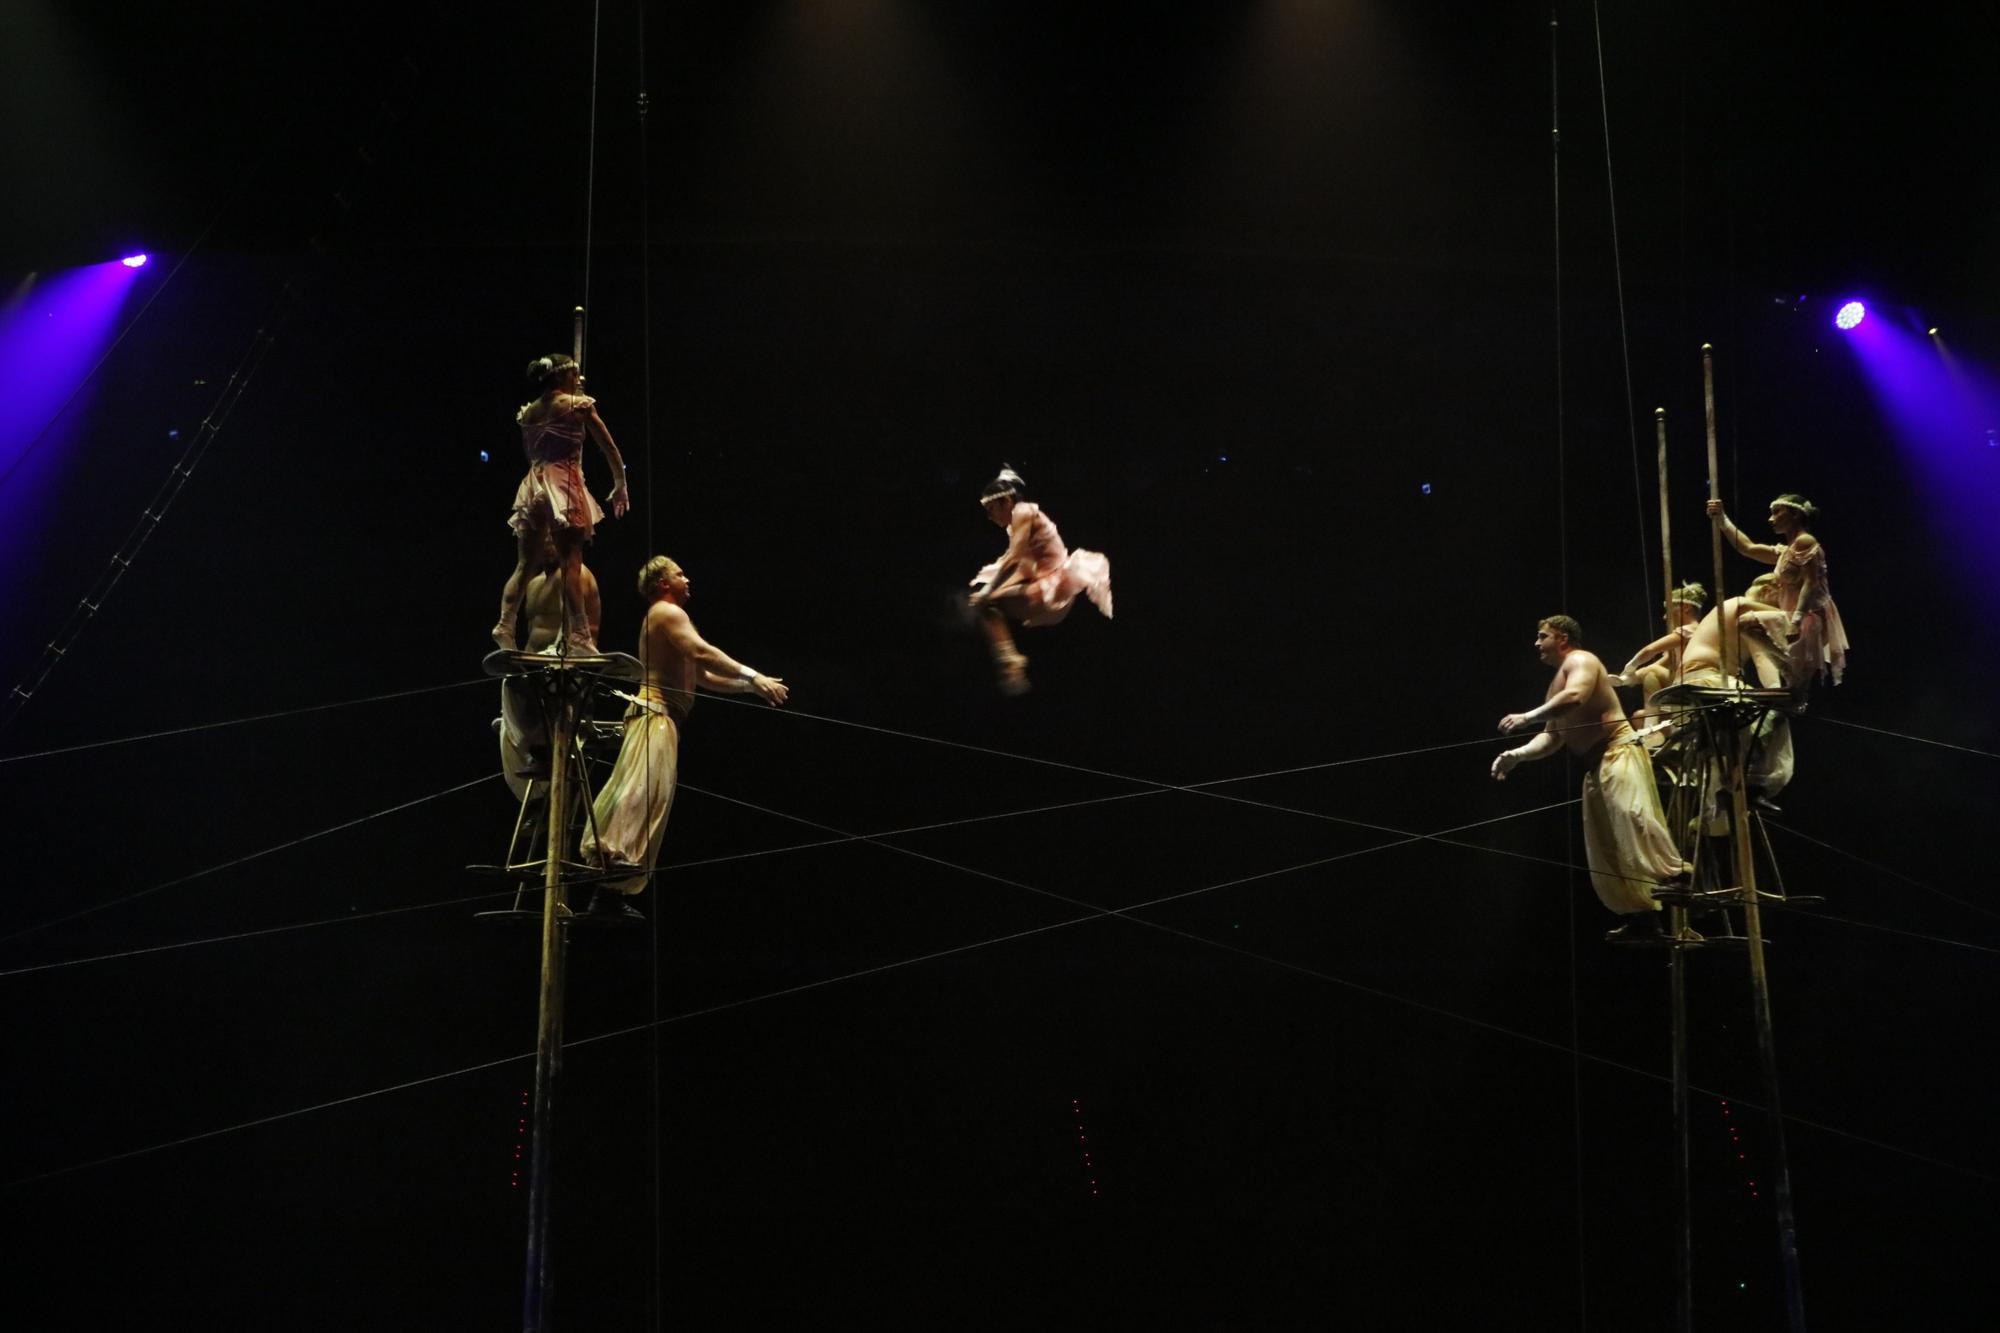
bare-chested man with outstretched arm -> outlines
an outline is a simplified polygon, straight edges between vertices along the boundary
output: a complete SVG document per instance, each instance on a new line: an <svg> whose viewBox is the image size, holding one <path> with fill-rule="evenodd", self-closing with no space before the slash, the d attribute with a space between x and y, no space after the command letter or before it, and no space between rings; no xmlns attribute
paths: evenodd
<svg viewBox="0 0 2000 1333"><path fill-rule="evenodd" d="M697 688L718 692L756 694L775 706L785 704L789 692L783 681L743 665L699 636L684 608L692 593L688 576L675 561L657 555L640 570L637 589L648 605L639 640L645 679L625 721L625 736L619 758L594 803L592 825L585 830L580 849L583 860L601 866L610 877L601 883L590 910L601 915L637 917L629 899L643 890L658 857L677 778L679 729L690 711Z"/></svg>
<svg viewBox="0 0 2000 1333"><path fill-rule="evenodd" d="M1582 647L1582 627L1567 615L1555 615L1539 622L1534 646L1540 661L1556 670L1541 706L1524 713L1507 713L1499 723L1503 735L1540 723L1545 728L1522 746L1502 752L1492 763L1491 776L1502 781L1520 763L1543 759L1563 749L1583 760L1582 806L1586 857L1599 901L1623 919L1607 938L1619 943L1642 941L1660 934L1653 887L1683 877L1684 865L1665 829L1650 762L1628 722L1601 661Z"/></svg>

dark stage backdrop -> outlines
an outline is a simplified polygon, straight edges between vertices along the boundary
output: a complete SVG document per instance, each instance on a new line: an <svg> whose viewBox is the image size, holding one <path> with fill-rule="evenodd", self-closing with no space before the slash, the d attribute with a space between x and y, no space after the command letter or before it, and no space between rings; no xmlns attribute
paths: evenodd
<svg viewBox="0 0 2000 1333"><path fill-rule="evenodd" d="M558 1119L555 1306L565 1327L1208 1325L1663 1327L1673 1306L1665 966L1603 948L1561 763L1490 782L1493 720L1541 698L1535 620L1567 609L1614 667L1653 631L1660 586L1651 409L1669 409L1677 573L1709 581L1698 348L1717 344L1725 495L1748 529L1777 490L1811 494L1856 648L1849 682L1814 699L1777 845L1788 888L1827 895L1825 913L1777 918L1771 965L1809 1304L1821 1328L1970 1327L1990 1305L1994 1097L1977 1075L1999 941L1979 837L1997 789L1990 755L2000 738L1980 668L1998 648L1971 533L1944 523L1827 321L1839 285L1863 279L1954 318L1967 364L1993 364L1990 181L1947 183L1921 124L1978 107L1949 20L1795 31L1781 15L1618 15L1605 37L1621 226L1613 255L1589 9L1564 9L1561 303L1557 307L1547 14L1345 4L1138 8L799 4L647 9L648 190L640 191L635 13L605 16L589 273L591 387L633 468L636 509L593 546L610 647L633 647L636 566L660 550L689 568L702 632L794 688L789 711L704 701L690 720L652 931L578 937ZM107 361L36 507L60 523L13 550L4 658L11 686L126 533L260 326L277 339L243 400L134 567L0 744L15 832L0 958L13 1112L4 1198L37 1327L501 1327L518 1309L524 1192L513 1180L534 1027L535 938L471 921L515 814L497 774L484 634L508 566L520 365L564 346L583 287L590 10L488 6L479 22L275 20L223 5L168 31L39 14L91 88L180 89L198 55L215 85L164 114L108 93L129 185L81 170L23 230L23 269L79 262L154 226L153 306ZM1693 958L1699 1325L1772 1328L1780 1316L1767 1134L1740 958ZM1110 553L1119 613L1024 635L1035 690L1005 701L953 598L1001 541L974 501L1003 459L1023 471L1070 543ZM1874 52L1875 110L1816 99L1825 61ZM50 749L429 688L428 693L52 755ZM84 134L52 77L53 134Z"/></svg>

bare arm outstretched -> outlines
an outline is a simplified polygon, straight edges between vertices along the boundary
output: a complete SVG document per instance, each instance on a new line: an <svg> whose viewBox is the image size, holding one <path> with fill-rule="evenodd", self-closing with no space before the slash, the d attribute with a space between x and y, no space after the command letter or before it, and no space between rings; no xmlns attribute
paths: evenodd
<svg viewBox="0 0 2000 1333"><path fill-rule="evenodd" d="M701 684L719 692L755 692L774 705L782 705L790 694L782 679L767 676L737 661L701 637L684 610L668 601L660 601L648 613L647 633L662 635L679 655L696 666ZM741 682L743 689L733 689L716 681Z"/></svg>

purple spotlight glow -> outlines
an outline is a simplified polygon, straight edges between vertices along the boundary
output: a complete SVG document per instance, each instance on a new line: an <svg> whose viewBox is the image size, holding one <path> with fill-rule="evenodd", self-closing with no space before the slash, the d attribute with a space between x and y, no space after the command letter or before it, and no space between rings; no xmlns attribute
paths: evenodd
<svg viewBox="0 0 2000 1333"><path fill-rule="evenodd" d="M148 262L149 256L145 253L140 253L125 258L121 261L124 266L135 269L143 266Z"/></svg>
<svg viewBox="0 0 2000 1333"><path fill-rule="evenodd" d="M86 267L27 277L0 301L0 364L8 368L10 393L0 416L0 566L15 567L24 554L35 549L62 510L61 488L94 395L89 391L92 370L115 335L122 307L138 281L136 271L114 260ZM26 599L10 595L0 598L0 636L19 629L14 613L26 610Z"/></svg>
<svg viewBox="0 0 2000 1333"><path fill-rule="evenodd" d="M1861 301L1850 301L1839 308L1834 321L1836 327L1844 331L1851 330L1861 323L1866 314L1866 308Z"/></svg>
<svg viewBox="0 0 2000 1333"><path fill-rule="evenodd" d="M2000 507L2000 474L1991 449L1981 446L2000 417L2000 381L1986 365L1961 364L1945 354L1940 342L1892 318L1864 321L1840 339L1841 349L1851 355L1878 407L1881 425L1894 441L1901 459L1913 471L1920 495L1942 530L1949 532L1952 566L1963 571L1966 587L1990 589L2000 585L2000 552L1986 536ZM1989 624L1996 604L1988 590L1978 603L1977 617Z"/></svg>

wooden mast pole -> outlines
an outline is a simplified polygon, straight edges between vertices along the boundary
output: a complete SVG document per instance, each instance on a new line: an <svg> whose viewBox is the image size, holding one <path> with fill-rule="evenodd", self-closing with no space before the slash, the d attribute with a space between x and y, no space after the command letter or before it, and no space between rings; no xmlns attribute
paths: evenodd
<svg viewBox="0 0 2000 1333"><path fill-rule="evenodd" d="M1775 1036L1748 817L1744 771L1753 728L1732 723L1727 729L1730 757L1728 780L1731 806L1731 840L1739 901L1744 915L1755 1023L1764 1082L1768 1124L1774 1149L1775 1185L1774 1191L1788 1326L1792 1333L1805 1333L1802 1283L1775 1047ZM1710 520L1720 608L1724 678L1734 680L1738 666L1735 624L1722 581L1722 519L1720 513ZM1710 497L1720 499L1718 456L1715 423L1712 347L1703 344L1703 363ZM1724 728L1709 729L1720 741Z"/></svg>

